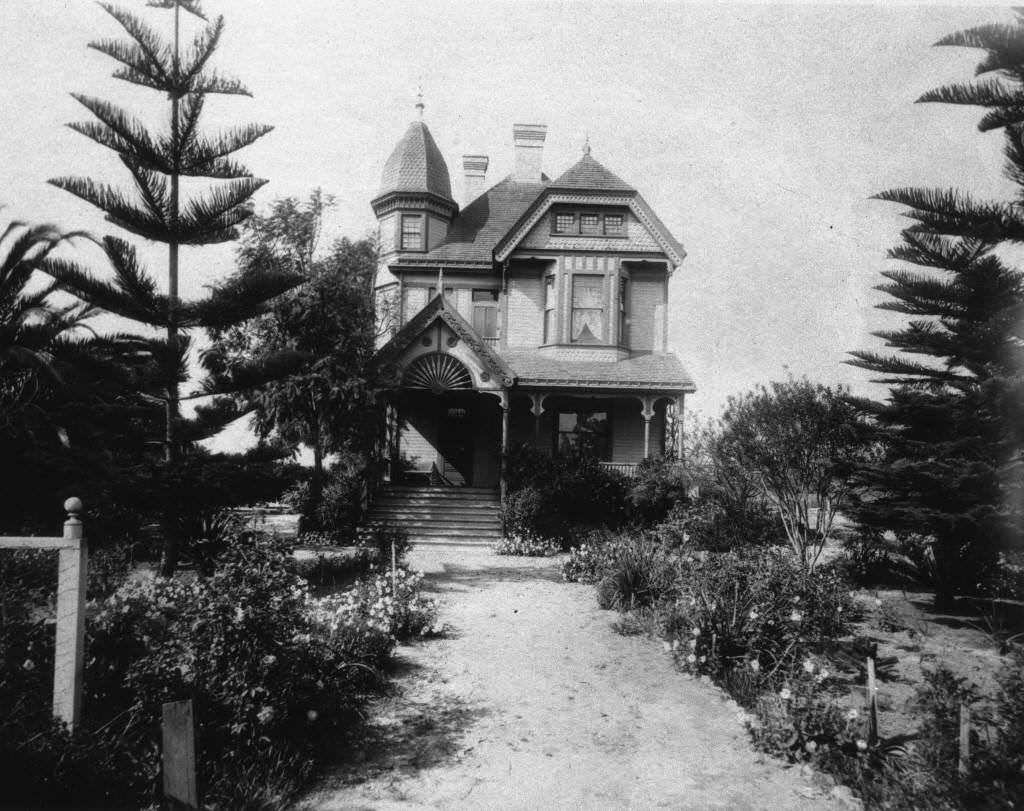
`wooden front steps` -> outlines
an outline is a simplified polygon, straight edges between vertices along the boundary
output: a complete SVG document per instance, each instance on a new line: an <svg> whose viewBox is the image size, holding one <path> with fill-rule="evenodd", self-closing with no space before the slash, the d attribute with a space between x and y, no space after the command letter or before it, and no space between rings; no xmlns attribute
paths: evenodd
<svg viewBox="0 0 1024 811"><path fill-rule="evenodd" d="M389 525L403 529L413 544L420 546L456 546L472 548L488 548L501 538L500 503L498 490L493 488L399 485L381 487L362 527L364 532L375 527Z"/></svg>

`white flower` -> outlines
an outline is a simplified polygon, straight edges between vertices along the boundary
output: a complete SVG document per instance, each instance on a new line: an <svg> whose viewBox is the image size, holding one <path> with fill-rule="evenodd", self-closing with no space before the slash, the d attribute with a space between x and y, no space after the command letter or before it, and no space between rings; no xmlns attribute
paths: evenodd
<svg viewBox="0 0 1024 811"><path fill-rule="evenodd" d="M810 753L812 753L816 751L818 747L816 741L810 740L805 745L805 750Z"/></svg>
<svg viewBox="0 0 1024 811"><path fill-rule="evenodd" d="M262 664L267 667L271 666L277 661L277 657L271 654L269 654L264 656L262 660Z"/></svg>
<svg viewBox="0 0 1024 811"><path fill-rule="evenodd" d="M697 646L697 641L696 639L692 639L689 644L691 649L695 650Z"/></svg>
<svg viewBox="0 0 1024 811"><path fill-rule="evenodd" d="M792 598L792 602L795 604L799 602L801 598L799 597L801 596L797 595Z"/></svg>
<svg viewBox="0 0 1024 811"><path fill-rule="evenodd" d="M792 694L789 688L782 688L779 694L783 700L788 700L792 698Z"/></svg>
<svg viewBox="0 0 1024 811"><path fill-rule="evenodd" d="M704 664L707 660L707 657L702 655L699 658L700 663Z"/></svg>
<svg viewBox="0 0 1024 811"><path fill-rule="evenodd" d="M318 713L315 709L311 709L306 712L307 719L311 722L315 721L318 717Z"/></svg>
<svg viewBox="0 0 1024 811"><path fill-rule="evenodd" d="M756 673L760 671L760 665L759 660L755 659L749 661L749 665L750 669Z"/></svg>
<svg viewBox="0 0 1024 811"><path fill-rule="evenodd" d="M695 654L691 653L687 658L687 661L692 664L693 663L697 661L697 658Z"/></svg>
<svg viewBox="0 0 1024 811"><path fill-rule="evenodd" d="M859 717L859 713L856 708L852 708L848 710L845 717L851 721L855 720Z"/></svg>
<svg viewBox="0 0 1024 811"><path fill-rule="evenodd" d="M856 743L858 750L863 751L867 750L868 746L867 742L862 739L857 739Z"/></svg>
<svg viewBox="0 0 1024 811"><path fill-rule="evenodd" d="M815 666L812 660L808 659L803 662L803 667L804 671L810 674L814 672Z"/></svg>
<svg viewBox="0 0 1024 811"><path fill-rule="evenodd" d="M262 724L269 723L273 718L275 714L273 708L265 705L260 710L257 715L258 721Z"/></svg>
<svg viewBox="0 0 1024 811"><path fill-rule="evenodd" d="M700 636L701 632L699 628L698 627L694 627L691 632L694 637L696 637Z"/></svg>
<svg viewBox="0 0 1024 811"><path fill-rule="evenodd" d="M874 598L874 602L877 608L882 606L882 600L879 598Z"/></svg>
<svg viewBox="0 0 1024 811"><path fill-rule="evenodd" d="M678 649L680 645L680 641L678 639L674 639L672 643L672 650L674 651Z"/></svg>
<svg viewBox="0 0 1024 811"><path fill-rule="evenodd" d="M238 623L242 622L244 620L245 614L244 610L240 607L236 607L234 617L235 622Z"/></svg>
<svg viewBox="0 0 1024 811"><path fill-rule="evenodd" d="M837 613L842 613L843 611L843 607L841 604L837 609Z"/></svg>
<svg viewBox="0 0 1024 811"><path fill-rule="evenodd" d="M757 611L753 610L752 609L749 613L749 619L754 620L758 619L760 615Z"/></svg>
<svg viewBox="0 0 1024 811"><path fill-rule="evenodd" d="M30 659L26 659L22 666L23 670L30 671L34 670L35 666L34 662Z"/></svg>
<svg viewBox="0 0 1024 811"><path fill-rule="evenodd" d="M790 620L794 622L800 622L802 619L802 615L800 611L794 610L790 616Z"/></svg>
<svg viewBox="0 0 1024 811"><path fill-rule="evenodd" d="M667 652L672 650L672 645L669 641L665 640L664 642L663 640L663 647L666 652Z"/></svg>
<svg viewBox="0 0 1024 811"><path fill-rule="evenodd" d="M819 672L817 677L820 682L826 680L830 677L830 673L828 670L824 669Z"/></svg>

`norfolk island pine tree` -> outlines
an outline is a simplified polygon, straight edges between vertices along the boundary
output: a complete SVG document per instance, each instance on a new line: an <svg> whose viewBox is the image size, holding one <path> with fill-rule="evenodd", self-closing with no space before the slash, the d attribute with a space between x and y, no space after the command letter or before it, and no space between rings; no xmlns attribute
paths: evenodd
<svg viewBox="0 0 1024 811"><path fill-rule="evenodd" d="M137 337L137 342L152 357L160 383L149 395L165 409L163 451L165 479L172 487L176 468L188 443L214 434L239 415L235 400L224 395L284 374L302 360L294 353L284 353L228 368L203 360L209 374L201 389L185 398L213 397L191 420L181 417L181 384L188 380L189 329L226 327L266 311L270 300L300 283L302 278L279 268L235 277L213 288L205 298L186 302L179 297L179 247L223 243L237 238L237 226L252 214L251 196L266 183L229 156L272 131L269 125L248 124L208 137L199 134L199 123L208 95L251 95L242 83L215 72L209 64L225 29L222 16L209 21L199 0L149 0L146 5L173 14L173 38L169 43L137 15L104 2L99 5L122 26L129 38L92 41L89 46L121 63L113 77L163 94L169 102L169 132L157 133L127 111L106 101L81 95L73 95L95 118L69 127L116 153L134 181L134 196L88 178L60 177L50 182L101 209L111 223L136 236L168 245L167 294L162 294L154 277L141 266L133 245L118 236L107 236L101 241L113 272L113 281L103 281L68 260L50 260L45 268L63 287L97 307L162 331L162 337ZM161 574L174 573L183 542L175 515L165 515ZM182 197L182 178L206 178L214 183L210 189ZM200 29L188 47L182 45L183 16L200 21Z"/></svg>
<svg viewBox="0 0 1024 811"><path fill-rule="evenodd" d="M907 206L911 224L889 256L914 267L883 272L888 282L877 288L891 297L879 307L908 316L905 328L875 333L900 354L893 356L860 350L849 363L879 374L877 381L891 386L888 402L857 401L870 414L888 450L882 462L862 471L863 494L856 515L865 525L932 536L932 577L938 605L949 606L955 595L983 589L1001 550L1019 550L1022 542L1021 455L1024 414L1024 275L1001 258L999 248L1024 243L1024 34L1024 16L1019 11L1014 25L988 25L949 35L937 44L981 48L988 53L976 70L982 81L943 87L924 94L918 101L977 105L988 108L978 127L983 131L1004 129L1005 175L1021 189L1014 203L982 203L958 191L903 188L881 193L878 198Z"/></svg>

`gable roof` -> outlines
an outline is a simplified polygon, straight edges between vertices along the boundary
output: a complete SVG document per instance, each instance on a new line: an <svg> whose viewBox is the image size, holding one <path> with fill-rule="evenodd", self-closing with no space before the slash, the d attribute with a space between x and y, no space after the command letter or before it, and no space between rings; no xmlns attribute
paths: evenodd
<svg viewBox="0 0 1024 811"><path fill-rule="evenodd" d="M634 188L603 166L587 151L580 160L550 184L549 189L564 189L596 191L635 192Z"/></svg>
<svg viewBox="0 0 1024 811"><path fill-rule="evenodd" d="M511 386L514 382L514 373L508 365L477 333L447 300L443 294L438 294L391 338L374 356L374 365L379 368L395 363L405 350L436 320L441 320L467 344L481 361L482 365L499 378L504 386Z"/></svg>
<svg viewBox="0 0 1024 811"><path fill-rule="evenodd" d="M515 224L546 187L548 183L521 183L508 176L475 199L459 213L444 240L432 250L424 254L403 256L399 264L418 264L459 263L479 265L489 268L493 265L493 251L496 244Z"/></svg>
<svg viewBox="0 0 1024 811"><path fill-rule="evenodd" d="M453 202L449 172L442 154L428 128L422 121L413 121L395 147L384 165L380 189L377 198L396 192L425 192L434 194Z"/></svg>

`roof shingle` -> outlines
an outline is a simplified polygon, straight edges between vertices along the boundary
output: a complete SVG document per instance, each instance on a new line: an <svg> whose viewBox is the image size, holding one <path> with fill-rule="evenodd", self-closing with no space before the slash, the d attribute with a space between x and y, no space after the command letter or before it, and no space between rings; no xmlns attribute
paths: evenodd
<svg viewBox="0 0 1024 811"><path fill-rule="evenodd" d="M587 152L581 159L550 184L550 188L596 191L635 192L634 188L613 173L608 170Z"/></svg>
<svg viewBox="0 0 1024 811"><path fill-rule="evenodd" d="M545 356L535 350L505 350L500 354L513 371L519 385L545 385L573 387L578 386L615 388L620 386L645 387L658 390L695 392L695 382L674 354L640 354L618 361L576 361L558 359Z"/></svg>
<svg viewBox="0 0 1024 811"><path fill-rule="evenodd" d="M409 126L402 138L395 147L384 166L378 198L393 192L428 192L453 201L449 172L441 152L426 125L420 121L414 121Z"/></svg>

